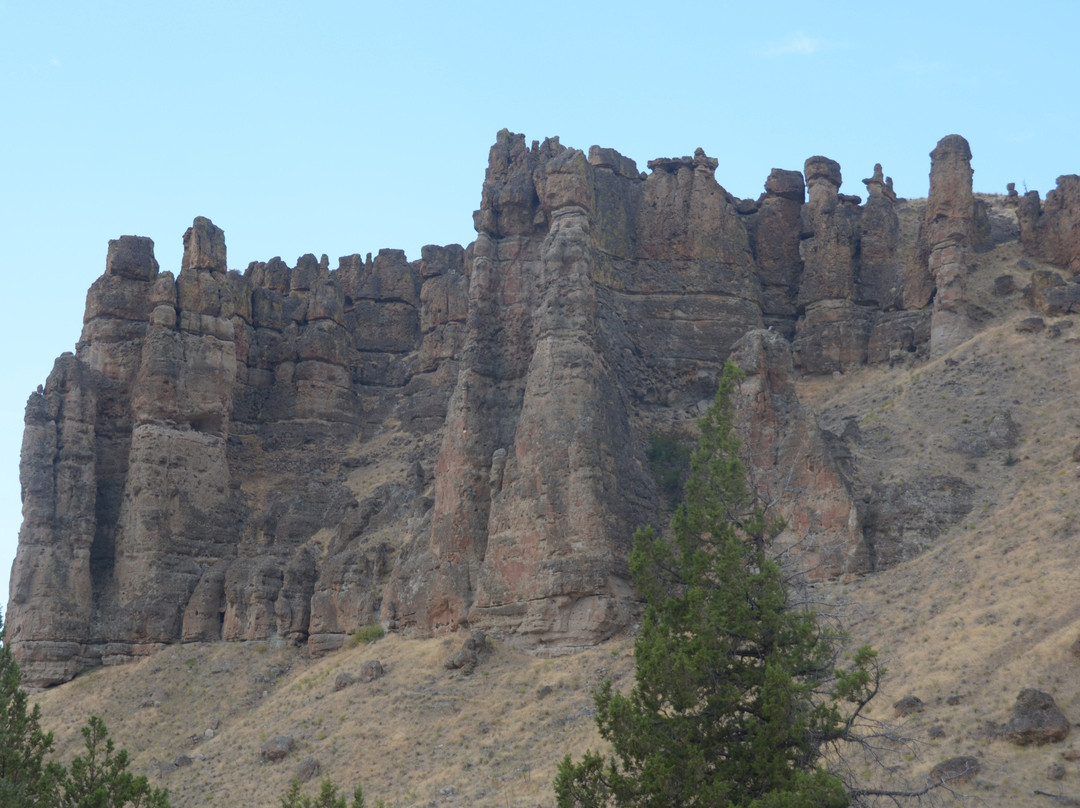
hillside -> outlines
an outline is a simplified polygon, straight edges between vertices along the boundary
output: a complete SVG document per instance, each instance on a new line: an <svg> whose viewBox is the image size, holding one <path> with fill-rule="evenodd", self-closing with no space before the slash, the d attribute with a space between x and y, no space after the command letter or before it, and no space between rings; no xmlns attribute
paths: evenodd
<svg viewBox="0 0 1080 808"><path fill-rule="evenodd" d="M1050 691L1071 721L1080 720L1071 547L1080 528L1078 492L1080 293L1080 176L1063 176L1048 196L975 194L968 142L949 134L931 152L928 197L900 200L879 164L863 182L868 198L843 193L840 164L815 155L799 171L773 169L758 200L735 199L715 181L716 159L705 154L649 161L646 172L611 148L579 150L502 131L491 148L473 244L426 247L417 262L392 249L372 255L254 262L243 272L228 269L224 230L200 216L186 232L180 272L161 270L150 239L127 235L110 242L105 272L88 292L82 339L29 398L21 467L25 514L5 621L8 640L58 737L71 745L88 713L101 713L141 770L172 791L177 806L273 804L306 758L317 758L323 774L399 805L551 805L550 781L559 758L596 742L589 693L608 674L628 683L638 606L626 557L635 527L665 524L671 496L649 458L653 445L688 443L728 357L747 373L734 396L752 482L788 524L775 546L852 638L879 647L890 673L873 715L891 720L894 702L912 695L924 705L903 720L916 746L898 748L883 768L851 760L856 775L896 786L919 785L934 764L962 753L982 761L978 777L962 787L990 805L1037 804L1034 789L1070 791L1080 773L1066 742L1034 749L1016 747L997 737L1022 687ZM492 644L475 673L443 666L471 631L485 631ZM351 648L350 636L376 622L390 633L375 645ZM263 744L280 734L295 744L280 762L262 760ZM386 675L340 686L378 658Z"/></svg>
<svg viewBox="0 0 1080 808"><path fill-rule="evenodd" d="M880 649L889 673L872 715L893 721L892 703L911 694L923 700L926 709L898 722L918 746L890 761L889 785L919 784L934 764L956 755L974 755L983 767L978 777L958 790L987 806L1046 805L1034 790L1080 795L1080 764L1063 760L1062 751L1080 746L1074 738L1044 747L1020 747L992 738L987 725L1006 722L1019 689L1032 686L1051 692L1072 723L1080 720L1080 665L1072 649L1080 634L1080 607L1072 607L1069 594L1080 587L1080 570L1073 562L1080 510L1074 447L1080 440L1080 373L1076 361L1080 330L1069 318L1047 317L1041 333L1023 329L1034 313L1019 293L995 294L993 280L1008 272L1022 289L1043 266L1022 256L1014 241L980 255L968 290L985 318L976 336L937 358L899 367L869 367L798 382L799 397L811 405L823 426L841 435L847 426L854 462L881 485L929 476L961 479L972 488L972 508L931 544L886 570L815 585L825 612L840 614L854 644L870 642ZM431 639L392 635L374 644L311 658L304 651L254 642L177 644L129 665L96 669L37 696L49 727L71 740L89 712L102 712L119 743L133 752L136 768L171 790L175 806L274 805L303 759L312 755L339 784L363 783L368 794L398 805L553 805L550 785L558 759L597 743L589 693L605 675L627 683L633 671L629 634L570 655L546 659L494 640L494 652L470 677L442 666L465 638L461 632ZM987 425L1006 410L1019 433L1012 448L971 448L970 436L990 434ZM385 678L335 691L335 677L377 657L386 669ZM261 761L262 742L278 733L294 736L298 748L280 763ZM1064 781L1048 781L1045 771L1054 763L1065 764ZM182 754L191 765L174 766Z"/></svg>

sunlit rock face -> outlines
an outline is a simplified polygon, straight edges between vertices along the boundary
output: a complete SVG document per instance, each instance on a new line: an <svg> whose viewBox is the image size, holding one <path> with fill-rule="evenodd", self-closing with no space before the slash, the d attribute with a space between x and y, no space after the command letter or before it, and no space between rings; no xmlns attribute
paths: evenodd
<svg viewBox="0 0 1080 808"><path fill-rule="evenodd" d="M179 274L160 271L149 239L125 236L109 244L105 273L88 292L82 339L28 401L22 459L24 517L6 617L8 636L31 686L62 682L87 665L118 663L176 641L254 640L305 643L315 652L337 648L355 628L377 620L396 630L430 635L467 625L552 654L602 640L632 623L637 606L626 559L635 527L666 524L668 501L656 485L647 457L650 433L691 438L725 360L733 354L748 374L738 397L750 462L759 481L777 487L805 569L824 577L861 572L897 555L875 538L885 521L851 476L795 391L794 379L871 364L919 361L954 346L973 330L963 280L981 233L966 141L950 135L933 152L929 201L897 199L879 165L865 183L868 199L843 194L840 165L814 156L800 170L774 169L759 200L736 200L717 181L718 160L705 154L649 161L646 173L613 149L593 147L588 153L502 131L492 146L471 246L426 247L417 261L396 250L342 257L334 270L325 256L251 263L243 273L228 270L224 231L200 216L186 233ZM1065 177L1052 198L1016 201L1025 249L1071 268L1070 233L1079 203Z"/></svg>

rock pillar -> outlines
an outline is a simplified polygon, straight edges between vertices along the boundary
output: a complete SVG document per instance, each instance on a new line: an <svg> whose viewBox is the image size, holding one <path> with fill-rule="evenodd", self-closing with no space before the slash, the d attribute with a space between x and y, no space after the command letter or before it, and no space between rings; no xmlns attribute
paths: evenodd
<svg viewBox="0 0 1080 808"><path fill-rule="evenodd" d="M800 254L804 263L797 304L802 313L794 346L799 366L812 373L829 373L865 363L869 326L865 315L855 304L855 275L859 217L858 198L838 194L842 179L839 163L817 155L806 160L804 171L809 191L809 199L802 209L803 240L800 245Z"/></svg>
<svg viewBox="0 0 1080 808"><path fill-rule="evenodd" d="M924 222L924 243L929 252L928 265L936 287L931 318L931 357L940 356L969 338L974 330L968 311L966 283L975 209L972 185L971 151L968 142L960 135L949 135L942 139L931 153L930 188Z"/></svg>

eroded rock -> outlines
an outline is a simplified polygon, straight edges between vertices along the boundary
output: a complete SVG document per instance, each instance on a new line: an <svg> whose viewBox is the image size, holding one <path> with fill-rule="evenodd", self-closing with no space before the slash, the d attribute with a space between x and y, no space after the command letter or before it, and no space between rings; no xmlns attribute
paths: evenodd
<svg viewBox="0 0 1080 808"><path fill-rule="evenodd" d="M970 337L975 331L968 310L966 283L969 260L968 254L973 246L975 203L972 187L971 151L967 141L959 135L950 135L940 140L931 155L930 191L925 214L923 236L929 254L928 265L936 286L931 324L931 355L936 356L944 354Z"/></svg>
<svg viewBox="0 0 1080 808"><path fill-rule="evenodd" d="M127 235L110 243L104 275L90 287L78 353L64 355L27 405L21 469L25 511L7 616L8 636L31 686L55 685L90 665L122 663L170 642L232 640L306 645L315 653L339 648L354 629L373 622L426 635L474 626L532 648L565 649L607 638L630 624L637 608L626 559L635 527L667 521L644 453L651 429L687 433L735 344L749 372L745 392L762 480L785 481L790 537L810 538L803 561L826 576L886 566L919 551L971 504L961 482L944 478L873 485L855 479L792 391L794 373L829 374L871 363L913 363L963 337L970 322L963 277L990 221L990 239L1014 237L973 207L967 143L953 135L935 149L929 201L897 199L880 165L866 181L867 202L841 192L841 166L823 156L809 159L801 172L775 169L759 201L734 199L716 180L720 160L703 153L650 161L647 173L611 148L579 150L502 131L491 148L473 245L426 246L417 262L397 250L341 257L337 269L315 254L251 263L244 272L228 271L224 232L200 216L186 233L179 273L160 270L150 240ZM1043 209L1015 199L1028 239L1067 242L1070 184ZM1038 277L1030 298L1048 311L1072 310L1070 282Z"/></svg>
<svg viewBox="0 0 1080 808"><path fill-rule="evenodd" d="M1040 202L1038 191L1031 191L1020 198L1017 209L1020 228L1020 239L1026 253L1041 260L1049 262L1066 269L1074 275L1080 274L1080 176L1073 174L1058 176L1055 189L1047 194L1045 202Z"/></svg>
<svg viewBox="0 0 1080 808"><path fill-rule="evenodd" d="M286 735L276 735L265 742L261 748L260 754L263 759L268 762L276 762L281 760L288 756L295 748L295 741L292 736Z"/></svg>
<svg viewBox="0 0 1080 808"><path fill-rule="evenodd" d="M1029 688L1020 691L1017 697L1012 716L1008 723L1003 726L1001 731L1002 737L1017 745L1039 745L1061 741L1068 735L1070 728L1069 722L1049 693Z"/></svg>
<svg viewBox="0 0 1080 808"><path fill-rule="evenodd" d="M970 756L957 756L946 760L938 764L933 768L928 776L928 783L932 785L939 783L950 785L968 782L981 771L981 765L976 757Z"/></svg>

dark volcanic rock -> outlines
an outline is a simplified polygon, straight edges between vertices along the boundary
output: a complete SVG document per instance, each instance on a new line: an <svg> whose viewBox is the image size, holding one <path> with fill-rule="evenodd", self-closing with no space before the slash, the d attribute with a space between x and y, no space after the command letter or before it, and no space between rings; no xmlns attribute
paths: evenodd
<svg viewBox="0 0 1080 808"><path fill-rule="evenodd" d="M1073 275L1080 274L1080 176L1074 174L1057 177L1056 189L1049 192L1044 203L1040 203L1038 191L1031 191L1021 198L1017 209L1021 242L1027 254L1062 267L1070 271Z"/></svg>
<svg viewBox="0 0 1080 808"><path fill-rule="evenodd" d="M1017 745L1043 744L1061 741L1069 734L1070 724L1050 694L1034 689L1029 688L1019 691L1011 719L1001 730L1002 736Z"/></svg>
<svg viewBox="0 0 1080 808"><path fill-rule="evenodd" d="M968 514L973 506L974 488L962 479L950 476L933 476L920 480L891 483L874 483L869 494L869 501L862 510L863 529L866 536L872 539L870 549L873 568L878 569L889 567L918 554L950 526Z"/></svg>
<svg viewBox="0 0 1080 808"><path fill-rule="evenodd" d="M1045 270L1038 270L1032 274L1031 283L1023 290L1026 302L1046 315L1052 317L1080 311L1080 283L1066 281L1057 273Z"/></svg>
<svg viewBox="0 0 1080 808"><path fill-rule="evenodd" d="M936 284L931 330L931 354L937 356L945 353L971 336L974 330L968 310L966 279L974 229L975 203L972 187L971 151L967 141L959 135L949 135L941 140L931 154L930 192L925 213L923 236L929 255L929 270Z"/></svg>
<svg viewBox="0 0 1080 808"><path fill-rule="evenodd" d="M740 392L757 479L779 497L800 562L821 577L890 565L915 553L971 507L971 491L953 477L869 485L795 395L795 374L831 374L871 363L915 362L959 343L974 327L966 299L968 252L1011 237L1000 210L974 206L968 144L952 135L934 149L929 201L897 199L879 165L866 181L867 202L841 192L840 165L814 156L798 171L774 169L759 200L736 200L717 181L718 159L703 153L649 161L647 173L613 149L570 150L554 138L532 143L504 129L491 148L472 245L425 246L418 261L397 250L342 257L334 270L325 256L251 263L243 273L228 270L224 231L201 216L187 229L179 272L160 271L151 240L127 235L109 243L105 272L90 288L77 351L58 358L46 384L28 399L21 464L24 516L7 613L8 638L32 687L59 683L92 664L118 664L176 641L275 641L331 651L370 622L427 635L469 625L533 648L566 649L601 640L630 625L638 608L626 560L635 528L667 521L645 454L651 430L687 435L732 351L749 374ZM1014 199L1028 253L1069 265L1075 186L1065 178L1046 201ZM1074 310L1072 282L1036 273L1028 299L1047 314ZM959 435L971 455L995 446L990 437Z"/></svg>
<svg viewBox="0 0 1080 808"><path fill-rule="evenodd" d="M970 756L957 756L946 760L936 765L931 771L927 779L930 785L941 783L951 786L970 781L982 768L977 758Z"/></svg>

